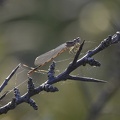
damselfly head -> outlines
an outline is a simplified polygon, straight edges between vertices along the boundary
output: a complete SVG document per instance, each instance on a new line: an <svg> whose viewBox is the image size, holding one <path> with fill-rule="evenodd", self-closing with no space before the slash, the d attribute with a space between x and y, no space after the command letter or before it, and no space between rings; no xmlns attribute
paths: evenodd
<svg viewBox="0 0 120 120"><path fill-rule="evenodd" d="M75 44L80 43L81 40L78 36L77 38L73 40Z"/></svg>
<svg viewBox="0 0 120 120"><path fill-rule="evenodd" d="M72 47L76 45L76 44L80 44L80 38L78 36L77 38L71 41L66 42L66 46L68 47Z"/></svg>
<svg viewBox="0 0 120 120"><path fill-rule="evenodd" d="M77 38L71 41L66 42L67 45L65 46L69 47L70 51L68 52L72 53L76 53L80 46L80 40L81 40L78 36Z"/></svg>

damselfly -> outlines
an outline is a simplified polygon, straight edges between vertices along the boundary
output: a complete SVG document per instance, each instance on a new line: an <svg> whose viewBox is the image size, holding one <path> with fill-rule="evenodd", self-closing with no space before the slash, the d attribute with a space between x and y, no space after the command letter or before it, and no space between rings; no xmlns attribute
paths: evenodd
<svg viewBox="0 0 120 120"><path fill-rule="evenodd" d="M32 68L31 69L28 73L28 75L29 75L35 71L40 67L44 65L52 60L59 55L64 52L68 49L70 49L70 51L75 50L76 50L76 47L77 49L79 45L80 47L80 38L79 37L71 41L69 41L67 42L62 44L54 49L51 50L41 55L36 58L34 64L38 67ZM26 65L22 65L25 66L26 68Z"/></svg>

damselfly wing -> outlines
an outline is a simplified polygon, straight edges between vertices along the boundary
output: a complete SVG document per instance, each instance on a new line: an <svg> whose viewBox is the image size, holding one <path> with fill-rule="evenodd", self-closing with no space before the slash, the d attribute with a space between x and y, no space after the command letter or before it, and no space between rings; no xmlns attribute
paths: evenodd
<svg viewBox="0 0 120 120"><path fill-rule="evenodd" d="M41 55L36 58L34 64L38 67L36 67L28 72L28 76L29 75L35 71L40 67L44 65L59 55L68 49L71 48L73 49L75 46L79 44L80 46L80 38L79 37L71 41L65 42L67 43L62 44L54 49L51 50Z"/></svg>

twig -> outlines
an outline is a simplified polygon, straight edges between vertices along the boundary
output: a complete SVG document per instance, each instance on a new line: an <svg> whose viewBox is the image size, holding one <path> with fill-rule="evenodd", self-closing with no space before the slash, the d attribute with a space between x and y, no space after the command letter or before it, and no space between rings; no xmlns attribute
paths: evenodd
<svg viewBox="0 0 120 120"><path fill-rule="evenodd" d="M10 74L4 81L1 85L0 88L0 93L8 83L9 81L16 72L20 66L20 63Z"/></svg>
<svg viewBox="0 0 120 120"><path fill-rule="evenodd" d="M88 77L81 77L75 76L71 75L73 76L69 75L68 78L69 80L73 80L87 82L97 82L106 83L107 81L97 79Z"/></svg>

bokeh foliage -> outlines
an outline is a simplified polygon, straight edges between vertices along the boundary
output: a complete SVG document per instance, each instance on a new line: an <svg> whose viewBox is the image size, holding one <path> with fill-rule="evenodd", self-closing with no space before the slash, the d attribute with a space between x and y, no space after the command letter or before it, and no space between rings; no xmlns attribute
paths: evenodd
<svg viewBox="0 0 120 120"><path fill-rule="evenodd" d="M101 42L107 35L112 34L120 29L120 22L119 24L120 16L119 12L120 10L120 0L65 0L4 0L0 0L0 64L1 67L0 72L0 77L1 83L5 78L17 64L22 63L32 66L34 65L34 59L39 55L58 46L60 44L73 39L79 36L82 40L86 39L86 43L83 50L83 54L88 50L93 48ZM91 108L91 104L97 101L103 89L109 87L107 86L115 87L108 98L105 102L101 111L98 116L98 120L119 120L120 118L119 112L120 110L119 94L120 92L118 88L120 83L118 81L120 77L119 74L120 55L119 44L111 47L102 52L94 57L101 62L102 66L99 68L93 68L89 66L79 68L74 74L79 74L82 76L88 76L106 80L110 82L106 84L75 82L65 82L56 84L60 91L56 93L44 93L34 97L39 106L39 110L35 111L29 106L25 104L20 105L14 110L9 112L5 115L1 115L0 118L2 120L31 120L29 119L42 120L68 120L66 119L73 120L83 120L90 119L95 120L89 115ZM22 71L17 74L11 81L5 90L8 90L19 84L27 78L26 71ZM38 85L47 79L46 75L36 74L33 77L35 80L36 87ZM65 65L67 65L71 60L57 63L57 68L61 71L65 69ZM57 60L62 60L73 56L66 52L66 53L57 58ZM10 100L13 96L12 92L11 94L0 103L3 105ZM26 89L26 83L20 86L21 94L25 93ZM48 66L43 67L43 69L48 69L49 63Z"/></svg>

